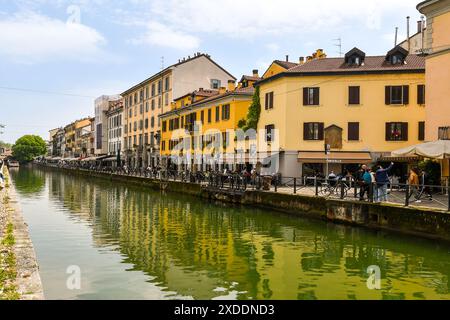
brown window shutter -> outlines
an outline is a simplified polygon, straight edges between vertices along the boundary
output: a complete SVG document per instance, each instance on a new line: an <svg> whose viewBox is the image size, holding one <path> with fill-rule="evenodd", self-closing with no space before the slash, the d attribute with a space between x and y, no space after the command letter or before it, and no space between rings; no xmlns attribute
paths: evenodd
<svg viewBox="0 0 450 320"><path fill-rule="evenodd" d="M391 86L386 86L385 89L385 103L386 105L390 105L391 103Z"/></svg>
<svg viewBox="0 0 450 320"><path fill-rule="evenodd" d="M265 95L265 110L268 110L268 103L269 97L268 99L269 94L267 92Z"/></svg>
<svg viewBox="0 0 450 320"><path fill-rule="evenodd" d="M358 86L352 86L350 87L349 88L349 105L356 105L360 104L360 87Z"/></svg>
<svg viewBox="0 0 450 320"><path fill-rule="evenodd" d="M420 141L424 141L425 139L425 122L419 122L419 127L418 132L419 130L418 136L418 140Z"/></svg>
<svg viewBox="0 0 450 320"><path fill-rule="evenodd" d="M402 141L408 141L408 123L402 123L402 139L403 137Z"/></svg>
<svg viewBox="0 0 450 320"><path fill-rule="evenodd" d="M308 105L308 88L303 88L303 105L306 106Z"/></svg>
<svg viewBox="0 0 450 320"><path fill-rule="evenodd" d="M316 105L320 105L320 88L314 88L314 95L313 93L314 100L313 104Z"/></svg>
<svg viewBox="0 0 450 320"><path fill-rule="evenodd" d="M308 132L309 134L308 126L309 124L308 123L304 123L303 134L303 140L309 140L309 139Z"/></svg>
<svg viewBox="0 0 450 320"><path fill-rule="evenodd" d="M270 95L270 108L272 109L274 106L274 92L271 92Z"/></svg>
<svg viewBox="0 0 450 320"><path fill-rule="evenodd" d="M417 104L422 105L420 104L425 104L425 85L418 85L417 88L417 94L418 92L417 100Z"/></svg>
<svg viewBox="0 0 450 320"><path fill-rule="evenodd" d="M408 103L409 105L409 86L407 85L405 86L403 86L403 104L407 105Z"/></svg>
<svg viewBox="0 0 450 320"><path fill-rule="evenodd" d="M385 130L385 140L387 141L391 141L390 130L390 125L391 125L390 123L386 123Z"/></svg>
<svg viewBox="0 0 450 320"><path fill-rule="evenodd" d="M319 123L319 132L318 136L320 141L324 140L324 123Z"/></svg>
<svg viewBox="0 0 450 320"><path fill-rule="evenodd" d="M359 141L359 122L349 122L348 125L348 140L351 141Z"/></svg>

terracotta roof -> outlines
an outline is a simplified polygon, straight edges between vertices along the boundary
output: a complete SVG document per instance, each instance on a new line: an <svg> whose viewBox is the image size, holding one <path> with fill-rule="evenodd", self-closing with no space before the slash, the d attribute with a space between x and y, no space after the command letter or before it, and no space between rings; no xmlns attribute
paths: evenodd
<svg viewBox="0 0 450 320"><path fill-rule="evenodd" d="M160 118L186 110L191 111L194 107L210 102L222 99L231 96L253 96L255 89L254 87L247 87L243 88L237 88L233 91L228 91L222 94L219 94L218 92L214 95L194 103L184 108L169 111L159 116Z"/></svg>
<svg viewBox="0 0 450 320"><path fill-rule="evenodd" d="M261 77L251 76L244 75L241 80L241 83L243 80L252 81L258 81L262 79Z"/></svg>
<svg viewBox="0 0 450 320"><path fill-rule="evenodd" d="M406 58L406 64L396 64L394 65L386 61L386 56L367 56L364 61L364 64L360 66L356 65L349 65L344 62L344 58L329 58L313 60L297 66L286 71L286 73L328 73L351 72L381 71L380 72L392 70L425 70L425 59L423 56L413 55L408 55Z"/></svg>
<svg viewBox="0 0 450 320"><path fill-rule="evenodd" d="M285 69L289 69L294 67L298 65L298 63L290 62L289 61L275 60L274 63L275 63L285 68Z"/></svg>
<svg viewBox="0 0 450 320"><path fill-rule="evenodd" d="M182 96L175 99L173 100L176 101L182 99L186 97L194 95L204 97L208 97L213 96L218 94L219 92L218 90L202 89L201 87L201 89L193 91L194 92L189 92Z"/></svg>

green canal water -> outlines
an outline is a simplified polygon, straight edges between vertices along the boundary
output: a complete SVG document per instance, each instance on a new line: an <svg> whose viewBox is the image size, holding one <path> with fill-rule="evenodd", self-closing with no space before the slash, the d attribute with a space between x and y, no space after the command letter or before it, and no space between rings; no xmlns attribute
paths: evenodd
<svg viewBox="0 0 450 320"><path fill-rule="evenodd" d="M450 299L450 245L433 241L291 217L271 211L213 203L177 194L163 194L141 188L90 178L73 176L61 172L34 168L21 168L11 173L38 258L46 298L51 299L377 299ZM367 268L373 265L379 266L381 273L381 290L370 290L367 285ZM80 290L68 290L68 269L76 265L82 273Z"/></svg>

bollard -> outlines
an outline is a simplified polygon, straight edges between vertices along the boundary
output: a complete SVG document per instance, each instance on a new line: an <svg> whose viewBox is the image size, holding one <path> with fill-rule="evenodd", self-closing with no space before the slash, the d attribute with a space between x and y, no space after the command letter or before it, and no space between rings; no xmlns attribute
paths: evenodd
<svg viewBox="0 0 450 320"><path fill-rule="evenodd" d="M297 192L297 178L294 178L294 194L298 193Z"/></svg>
<svg viewBox="0 0 450 320"><path fill-rule="evenodd" d="M409 206L409 202L410 196L409 197L410 191L410 186L411 185L407 184L405 190L405 206L407 207Z"/></svg>
<svg viewBox="0 0 450 320"><path fill-rule="evenodd" d="M369 197L369 202L374 202L374 185L372 182L369 186L369 192L368 199Z"/></svg>
<svg viewBox="0 0 450 320"><path fill-rule="evenodd" d="M315 195L318 196L319 192L317 178L316 176L314 179L315 193Z"/></svg>
<svg viewBox="0 0 450 320"><path fill-rule="evenodd" d="M448 211L450 211L450 186L447 186L447 191L448 205Z"/></svg>

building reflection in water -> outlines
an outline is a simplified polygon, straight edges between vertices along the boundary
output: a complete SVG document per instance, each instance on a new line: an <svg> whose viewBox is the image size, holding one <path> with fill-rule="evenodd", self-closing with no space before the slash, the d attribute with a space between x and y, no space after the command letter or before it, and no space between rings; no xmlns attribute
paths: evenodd
<svg viewBox="0 0 450 320"><path fill-rule="evenodd" d="M247 299L449 299L450 263L449 247L443 244L379 232L290 217L278 213L214 203L177 194L162 194L141 188L54 172L34 169L19 179L15 179L18 190L32 190L27 181L34 181L37 192L47 180L50 200L64 205L74 222L88 223L92 229L95 247L117 250L123 257L123 262L132 264L135 270L144 271L149 277L149 281L170 292L197 299L209 299L221 297ZM382 290L368 290L366 269L372 265L380 266L382 273Z"/></svg>

